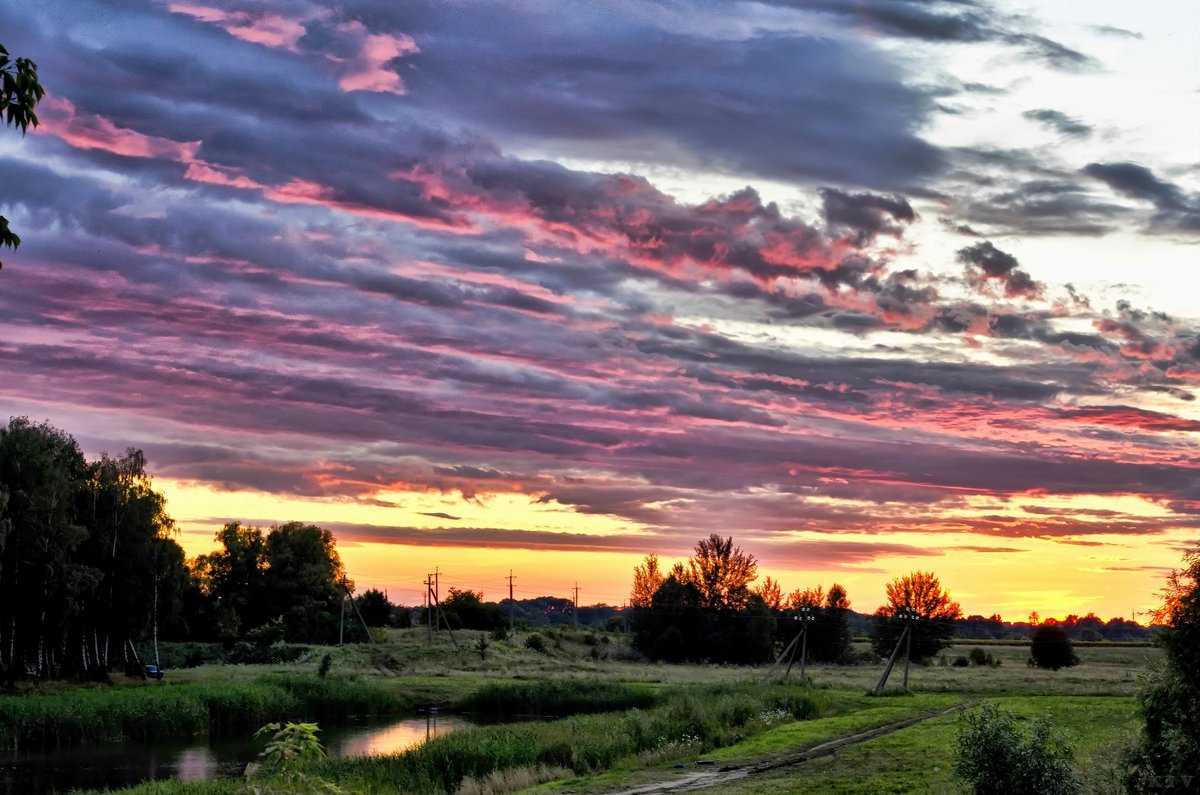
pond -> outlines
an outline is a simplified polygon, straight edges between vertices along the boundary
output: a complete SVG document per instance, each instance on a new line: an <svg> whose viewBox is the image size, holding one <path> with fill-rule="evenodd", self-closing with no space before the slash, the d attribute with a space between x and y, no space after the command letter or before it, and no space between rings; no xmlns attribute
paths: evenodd
<svg viewBox="0 0 1200 795"><path fill-rule="evenodd" d="M195 780L241 776L246 764L254 759L263 746L262 740L227 738L194 738L158 742L151 744L113 743L41 750L0 751L0 795L48 795L52 793L65 793L74 788L123 787L150 780L178 779ZM431 737L476 724L463 717L432 712L424 715L385 719L323 727L319 735L330 757L385 754L408 749Z"/></svg>

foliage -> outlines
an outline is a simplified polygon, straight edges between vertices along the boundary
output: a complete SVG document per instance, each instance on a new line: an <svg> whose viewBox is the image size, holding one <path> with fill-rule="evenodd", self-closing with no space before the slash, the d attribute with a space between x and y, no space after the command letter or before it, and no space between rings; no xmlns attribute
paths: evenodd
<svg viewBox="0 0 1200 795"><path fill-rule="evenodd" d="M1026 793L1030 795L1067 795L1081 791L1080 779L1072 763L1073 751L1065 736L1046 718L1036 719L1028 733L1019 728L1016 715L992 702L986 702L978 709L964 713L957 739L956 775L971 787L975 795L1008 795L1012 793Z"/></svg>
<svg viewBox="0 0 1200 795"><path fill-rule="evenodd" d="M548 652L544 637L539 633L534 633L527 637L524 644L526 648L532 651L543 654Z"/></svg>
<svg viewBox="0 0 1200 795"><path fill-rule="evenodd" d="M539 766L560 767L578 774L600 771L637 754L696 752L733 744L770 726L759 719L762 714L782 711L790 719L807 719L818 715L823 705L815 694L783 686L707 686L672 694L655 707L598 715L579 715L552 722L533 721L457 731L438 736L403 754L327 761L316 770L341 784L374 792L454 792L466 778L481 780L495 771Z"/></svg>
<svg viewBox="0 0 1200 795"><path fill-rule="evenodd" d="M642 564L635 567L633 583L630 598L630 605L636 608L645 608L649 607L654 594L662 584L665 578L659 567L658 557L652 554L646 556Z"/></svg>
<svg viewBox="0 0 1200 795"><path fill-rule="evenodd" d="M635 708L647 708L653 706L658 700L653 692L644 687L621 683L596 680L540 680L535 682L515 684L488 684L460 700L455 706L459 710L496 718L510 718L524 716L552 717Z"/></svg>
<svg viewBox="0 0 1200 795"><path fill-rule="evenodd" d="M24 136L30 125L37 127L39 123L35 108L44 95L44 90L39 81L36 63L27 58L19 57L12 59L6 49L0 44L0 114L6 126L16 126ZM0 248L7 247L14 250L20 245L20 237L10 230L8 220L0 215Z"/></svg>
<svg viewBox="0 0 1200 795"><path fill-rule="evenodd" d="M674 662L705 659L716 662L753 663L771 659L777 619L762 595L751 591L749 585L756 577L757 563L754 557L734 545L732 539L714 534L697 542L693 556L685 564L677 564L652 594L648 604L634 605L633 614L634 647L652 659ZM647 558L644 566L635 569L635 591L643 589L657 570L657 559Z"/></svg>
<svg viewBox="0 0 1200 795"><path fill-rule="evenodd" d="M734 610L745 607L751 594L749 584L757 577L757 562L754 556L734 546L732 537L723 537L714 533L696 543L693 555L688 561L681 580L695 587L699 595L699 606L711 610Z"/></svg>
<svg viewBox="0 0 1200 795"><path fill-rule="evenodd" d="M1031 643L1031 653L1029 664L1039 668L1056 670L1078 664L1079 659L1074 652L1071 641L1062 627L1052 624L1041 624L1034 632Z"/></svg>
<svg viewBox="0 0 1200 795"><path fill-rule="evenodd" d="M323 656L319 664L317 674L319 678L323 679L327 677L332 667L332 654L328 652L323 655Z"/></svg>
<svg viewBox="0 0 1200 795"><path fill-rule="evenodd" d="M482 603L482 593L451 588L448 597L441 602L441 610L452 629L465 629L490 631L504 626L505 622L499 607Z"/></svg>
<svg viewBox="0 0 1200 795"><path fill-rule="evenodd" d="M961 609L942 588L937 577L929 572L916 571L906 576L895 579L886 586L888 603L877 610L873 618L872 645L877 654L885 657L891 654L903 631L905 622L899 616L906 613L918 616L912 623L911 640L911 654L914 661L926 662L951 643L954 633L954 622L961 617Z"/></svg>
<svg viewBox="0 0 1200 795"><path fill-rule="evenodd" d="M313 525L293 522L273 528L265 534L260 528L229 523L216 533L217 549L196 559L192 568L207 598L218 605L218 626L221 640L230 646L241 637L246 627L259 627L275 617L281 617L287 640L302 643L333 642L338 634L342 598L349 587L332 532Z"/></svg>
<svg viewBox="0 0 1200 795"><path fill-rule="evenodd" d="M132 688L92 688L50 693L30 693L18 696L0 696L0 748L61 746L106 741L134 741L202 733L221 735L244 733L266 722L299 715L312 720L345 719L352 715L390 714L412 707L407 699L374 682L330 677L320 679L310 676L272 676L241 683L226 682L143 686Z"/></svg>
<svg viewBox="0 0 1200 795"><path fill-rule="evenodd" d="M372 588L355 597L355 602L359 613L368 627L385 627L393 624L393 613L396 608L382 591Z"/></svg>
<svg viewBox="0 0 1200 795"><path fill-rule="evenodd" d="M325 751L316 735L319 729L316 723L267 723L255 733L256 738L269 734L270 739L256 762L248 765L245 772L247 792L253 795L341 795L347 791L319 777L306 772L306 767L325 757Z"/></svg>
<svg viewBox="0 0 1200 795"><path fill-rule="evenodd" d="M1172 572L1163 593L1164 603L1155 618L1165 626L1159 640L1164 652L1163 662L1147 679L1139 696L1139 709L1145 722L1137 745L1129 754L1126 784L1130 792L1152 792L1175 793L1193 792L1200 783L1200 550L1191 550L1184 556L1185 570Z"/></svg>
<svg viewBox="0 0 1200 795"><path fill-rule="evenodd" d="M16 417L0 430L0 667L8 680L76 675L105 680L111 668L122 666L141 671L137 648L139 641L156 639L160 625L168 636L186 624L183 593L191 586L181 547L168 535L174 529L161 494L153 490L142 452L130 448L122 458L104 456L88 464L70 435L50 425Z"/></svg>

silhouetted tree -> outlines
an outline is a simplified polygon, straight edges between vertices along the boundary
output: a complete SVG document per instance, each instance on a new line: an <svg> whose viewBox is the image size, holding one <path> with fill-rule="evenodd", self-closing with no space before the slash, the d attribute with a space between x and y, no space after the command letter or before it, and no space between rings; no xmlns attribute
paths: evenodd
<svg viewBox="0 0 1200 795"><path fill-rule="evenodd" d="M723 538L717 534L712 534L696 543L693 556L688 560L684 579L695 587L699 593L702 607L715 610L739 609L745 606L750 595L749 586L757 577L757 562L754 556L734 546L732 537Z"/></svg>
<svg viewBox="0 0 1200 795"><path fill-rule="evenodd" d="M942 588L937 577L929 572L916 571L907 576L895 579L886 586L888 603L877 610L873 618L873 647L880 656L890 655L904 628L904 621L895 617L902 612L915 613L919 618L912 626L912 658L917 661L926 661L949 645L954 633L954 622L961 617L961 609Z"/></svg>
<svg viewBox="0 0 1200 795"><path fill-rule="evenodd" d="M395 607L388 599L384 592L377 589L369 589L355 597L355 602L364 621L369 627L383 627L392 624L392 615Z"/></svg>
<svg viewBox="0 0 1200 795"><path fill-rule="evenodd" d="M291 522L272 529L266 536L266 569L263 580L267 616L282 616L287 630L287 639L293 642L320 643L336 641L342 600L352 588L336 549L336 542L331 532L315 525Z"/></svg>
<svg viewBox="0 0 1200 795"><path fill-rule="evenodd" d="M460 590L450 587L448 597L442 601L442 612L453 629L497 630L507 624L497 605L483 604L482 593L469 590Z"/></svg>
<svg viewBox="0 0 1200 795"><path fill-rule="evenodd" d="M261 529L234 523L225 524L215 537L220 546L210 554L198 556L193 564L193 570L204 585L205 595L214 601L221 639L229 644L241 636L244 630L259 626L271 617L265 602L265 574L267 566L266 542Z"/></svg>
<svg viewBox="0 0 1200 795"><path fill-rule="evenodd" d="M635 567L633 583L630 598L630 605L636 608L643 608L649 606L654 594L662 584L665 578L659 567L658 557L652 554L646 556L642 564Z"/></svg>
<svg viewBox="0 0 1200 795"><path fill-rule="evenodd" d="M1032 637L1031 648L1030 665L1040 668L1055 670L1077 664L1078 659L1073 650L1072 644L1065 629L1061 625L1045 623L1037 627Z"/></svg>
<svg viewBox="0 0 1200 795"><path fill-rule="evenodd" d="M754 557L734 545L732 539L713 534L697 542L694 555L684 564L677 564L654 592L648 605L635 606L632 612L635 647L651 658L677 662L685 660L709 660L715 662L757 662L771 658L777 617L762 596L751 591L750 584L756 577L757 563ZM649 582L657 568L657 559L647 558L645 565L635 569L635 593Z"/></svg>
<svg viewBox="0 0 1200 795"><path fill-rule="evenodd" d="M1155 615L1155 621L1165 626L1158 639L1164 653L1162 663L1153 669L1139 696L1139 709L1145 722L1137 746L1130 754L1126 785L1130 792L1194 793L1200 769L1200 550L1191 550L1184 557L1186 569L1172 573L1163 592L1164 605Z"/></svg>
<svg viewBox="0 0 1200 795"><path fill-rule="evenodd" d="M7 50L0 44L0 114L6 126L16 126L24 136L29 125L37 127L39 122L35 112L35 107L45 94L39 82L36 63L27 58L11 58ZM0 248L7 247L14 250L20 245L20 238L10 230L8 220L0 215Z"/></svg>
<svg viewBox="0 0 1200 795"><path fill-rule="evenodd" d="M86 538L87 530L76 521L76 508L87 465L73 438L49 424L35 424L24 418L14 418L0 432L0 482L7 497L0 519L0 666L10 679L27 675L56 676L66 653L68 627L75 622L87 596L99 577L96 569L77 562L73 553Z"/></svg>

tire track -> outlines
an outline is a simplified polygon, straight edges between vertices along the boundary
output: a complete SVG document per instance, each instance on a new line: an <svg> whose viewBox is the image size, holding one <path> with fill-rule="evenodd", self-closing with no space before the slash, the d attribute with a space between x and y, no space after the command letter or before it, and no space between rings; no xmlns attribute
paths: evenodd
<svg viewBox="0 0 1200 795"><path fill-rule="evenodd" d="M966 701L931 714L911 717L824 742L795 753L774 757L762 763L740 767L723 767L715 770L691 772L669 781L614 791L609 795L659 795L663 793L693 792L720 786L778 769L802 764L811 760L833 755L839 752L927 721L951 715L973 707L976 702Z"/></svg>

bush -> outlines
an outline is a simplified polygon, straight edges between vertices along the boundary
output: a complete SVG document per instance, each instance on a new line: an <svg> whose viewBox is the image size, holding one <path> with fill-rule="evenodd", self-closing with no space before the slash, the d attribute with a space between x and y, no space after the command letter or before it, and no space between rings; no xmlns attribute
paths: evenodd
<svg viewBox="0 0 1200 795"><path fill-rule="evenodd" d="M1032 637L1030 665L1045 669L1057 670L1078 664L1079 660L1075 654L1070 640L1063 628L1057 625L1049 625L1043 624L1036 629Z"/></svg>
<svg viewBox="0 0 1200 795"><path fill-rule="evenodd" d="M543 654L547 653L547 649L545 641L542 635L535 633L527 637L524 644L527 649Z"/></svg>
<svg viewBox="0 0 1200 795"><path fill-rule="evenodd" d="M969 667L971 661L965 656L960 656L955 657L952 663L953 667Z"/></svg>
<svg viewBox="0 0 1200 795"><path fill-rule="evenodd" d="M1154 618L1165 625L1159 641L1164 653L1162 660L1144 684L1139 697L1139 709L1145 722L1137 745L1127 756L1126 787L1131 792L1178 793L1195 793L1200 776L1200 669L1200 549L1185 554L1186 570L1173 572L1164 591L1165 605Z"/></svg>
<svg viewBox="0 0 1200 795"><path fill-rule="evenodd" d="M1083 787L1072 763L1073 752L1064 735L1056 730L1047 718L1034 720L1029 734L1022 730L1015 715L992 702L985 702L979 709L964 713L956 741L957 753L954 769L956 776L968 784L975 795L1008 795L1012 793L1026 793L1042 795L1067 795L1080 792Z"/></svg>
<svg viewBox="0 0 1200 795"><path fill-rule="evenodd" d="M968 656L971 664L977 666L981 666L998 667L1001 662L990 653L979 647L971 648Z"/></svg>

